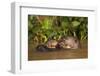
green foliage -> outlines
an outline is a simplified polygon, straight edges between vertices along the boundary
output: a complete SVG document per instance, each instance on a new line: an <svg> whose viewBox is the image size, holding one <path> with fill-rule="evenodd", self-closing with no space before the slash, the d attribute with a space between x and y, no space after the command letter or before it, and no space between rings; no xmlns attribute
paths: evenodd
<svg viewBox="0 0 100 76"><path fill-rule="evenodd" d="M80 25L80 22L78 21L72 21L73 27L78 27L76 26Z"/></svg>
<svg viewBox="0 0 100 76"><path fill-rule="evenodd" d="M52 24L52 20L49 18L45 18L43 22L42 23L42 29L45 29L43 30L47 29L51 29Z"/></svg>
<svg viewBox="0 0 100 76"><path fill-rule="evenodd" d="M33 41L33 43L39 43L41 44L46 42L47 40L52 38L53 39L59 40L61 37L66 36L73 36L79 38L79 40L87 40L88 36L88 25L87 27L88 23L88 18L86 17L76 17L60 16L41 16L29 15L28 18L28 37L29 41ZM42 17L44 18L41 18Z"/></svg>

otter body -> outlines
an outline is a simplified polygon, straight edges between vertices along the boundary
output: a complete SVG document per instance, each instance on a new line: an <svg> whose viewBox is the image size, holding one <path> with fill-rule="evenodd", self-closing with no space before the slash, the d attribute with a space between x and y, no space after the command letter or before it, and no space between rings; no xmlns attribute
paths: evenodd
<svg viewBox="0 0 100 76"><path fill-rule="evenodd" d="M55 40L51 40L47 41L47 43L43 45L44 44L41 45L39 45L35 48L39 51L44 51L42 52L47 51L52 51L56 50L57 41Z"/></svg>
<svg viewBox="0 0 100 76"><path fill-rule="evenodd" d="M63 37L65 38L61 38L61 39L57 41L55 40L51 40L47 41L47 43L43 45L38 45L36 49L40 51L50 51L58 49L78 49L80 46L79 40L77 38L73 37Z"/></svg>
<svg viewBox="0 0 100 76"><path fill-rule="evenodd" d="M49 40L46 44L47 47L50 48L56 48L56 45L59 43L55 40Z"/></svg>

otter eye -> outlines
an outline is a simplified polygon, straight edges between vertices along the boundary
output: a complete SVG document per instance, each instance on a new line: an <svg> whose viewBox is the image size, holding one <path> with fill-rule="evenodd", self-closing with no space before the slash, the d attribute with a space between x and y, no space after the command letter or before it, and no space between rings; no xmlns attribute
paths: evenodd
<svg viewBox="0 0 100 76"><path fill-rule="evenodd" d="M77 43L77 40L75 38L75 43Z"/></svg>
<svg viewBox="0 0 100 76"><path fill-rule="evenodd" d="M65 44L65 46L68 46L68 44Z"/></svg>

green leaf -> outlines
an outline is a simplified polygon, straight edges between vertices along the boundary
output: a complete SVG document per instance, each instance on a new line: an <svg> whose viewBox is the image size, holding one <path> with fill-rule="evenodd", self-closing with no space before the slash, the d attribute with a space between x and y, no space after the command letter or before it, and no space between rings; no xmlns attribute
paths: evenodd
<svg viewBox="0 0 100 76"><path fill-rule="evenodd" d="M79 21L73 21L72 23L74 27L76 27L81 24L80 23Z"/></svg>

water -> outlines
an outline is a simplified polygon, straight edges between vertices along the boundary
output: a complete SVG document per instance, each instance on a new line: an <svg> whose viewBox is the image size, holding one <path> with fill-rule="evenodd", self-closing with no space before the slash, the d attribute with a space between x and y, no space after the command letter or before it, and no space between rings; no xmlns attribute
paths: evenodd
<svg viewBox="0 0 100 76"><path fill-rule="evenodd" d="M29 61L36 60L48 60L61 59L78 59L83 58L81 59L86 58L88 58L88 54L87 43L86 41L82 42L81 43L81 48L77 49L73 49L67 50L69 49L65 50L58 50L52 51L40 52L36 51L33 47L32 49L32 46L29 46L28 55L28 59Z"/></svg>

